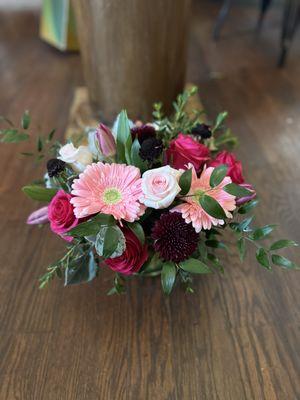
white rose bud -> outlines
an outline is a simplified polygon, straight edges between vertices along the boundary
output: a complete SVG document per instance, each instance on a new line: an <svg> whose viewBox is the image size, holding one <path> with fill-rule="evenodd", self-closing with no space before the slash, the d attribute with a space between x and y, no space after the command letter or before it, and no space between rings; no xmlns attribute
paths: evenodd
<svg viewBox="0 0 300 400"><path fill-rule="evenodd" d="M86 146L80 146L77 148L71 143L69 143L60 148L59 152L59 156L57 158L65 162L71 166L74 171L79 172L83 172L87 165L91 164L93 161L93 156L88 147Z"/></svg>

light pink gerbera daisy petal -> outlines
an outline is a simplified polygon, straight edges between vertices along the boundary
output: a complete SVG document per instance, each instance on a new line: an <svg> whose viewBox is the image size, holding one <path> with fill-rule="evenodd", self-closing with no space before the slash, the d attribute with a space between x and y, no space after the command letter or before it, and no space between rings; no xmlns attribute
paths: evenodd
<svg viewBox="0 0 300 400"><path fill-rule="evenodd" d="M119 220L123 219L129 222L137 220L144 212L144 207L139 201L143 195L141 187L141 178L139 169L133 166L128 166L124 164L106 164L99 162L87 166L84 172L79 175L79 179L75 179L72 186L72 194L74 197L70 200L74 207L74 213L78 219L97 213L101 213L113 215L115 219Z"/></svg>
<svg viewBox="0 0 300 400"><path fill-rule="evenodd" d="M212 228L212 226L223 225L224 223L223 219L218 219L211 216L203 209L199 202L200 193L205 192L219 203L225 212L227 218L231 218L232 216L231 212L236 208L235 196L232 195L223 190L224 186L232 182L230 177L225 177L221 183L214 188L211 188L209 181L214 168L211 167L204 169L200 177L198 179L194 168L190 164L188 168L192 168L192 179L190 191L184 199L185 203L179 205L170 210L173 212L180 212L187 223L191 223L197 232L199 232L203 229L208 230Z"/></svg>

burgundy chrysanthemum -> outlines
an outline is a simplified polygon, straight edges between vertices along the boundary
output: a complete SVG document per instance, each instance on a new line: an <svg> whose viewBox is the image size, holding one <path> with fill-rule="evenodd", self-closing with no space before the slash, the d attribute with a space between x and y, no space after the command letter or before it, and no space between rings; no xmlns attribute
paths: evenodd
<svg viewBox="0 0 300 400"><path fill-rule="evenodd" d="M177 263L186 259L196 250L199 236L195 231L192 225L185 222L180 213L175 212L173 213L168 213L161 215L160 219L157 220L152 230L152 237L154 241L154 250L159 253L160 257L165 260L169 260Z"/></svg>
<svg viewBox="0 0 300 400"><path fill-rule="evenodd" d="M144 140L151 138L155 138L156 136L156 132L154 127L150 125L146 124L147 125L137 126L131 128L131 132L133 140L136 138L138 138L140 144L142 144Z"/></svg>

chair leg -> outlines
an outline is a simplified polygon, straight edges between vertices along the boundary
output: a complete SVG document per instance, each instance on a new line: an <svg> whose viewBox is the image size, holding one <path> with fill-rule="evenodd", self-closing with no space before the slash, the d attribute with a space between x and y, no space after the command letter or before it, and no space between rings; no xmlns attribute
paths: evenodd
<svg viewBox="0 0 300 400"><path fill-rule="evenodd" d="M265 15L271 4L272 0L261 0L260 8L260 12L256 28L257 32L260 32L264 19Z"/></svg>
<svg viewBox="0 0 300 400"><path fill-rule="evenodd" d="M228 14L232 4L232 0L224 0L216 21L213 33L213 36L214 40L218 40L220 36L220 32L222 28L226 18Z"/></svg>
<svg viewBox="0 0 300 400"><path fill-rule="evenodd" d="M284 9L282 25L281 42L281 48L279 57L278 62L278 67L283 67L285 64L286 58L292 42L293 37L300 19L300 5L298 0L285 0L285 4Z"/></svg>

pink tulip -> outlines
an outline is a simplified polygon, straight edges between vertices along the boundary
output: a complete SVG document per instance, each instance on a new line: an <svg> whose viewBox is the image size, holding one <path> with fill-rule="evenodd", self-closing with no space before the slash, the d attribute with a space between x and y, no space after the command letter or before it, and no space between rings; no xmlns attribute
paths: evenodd
<svg viewBox="0 0 300 400"><path fill-rule="evenodd" d="M96 131L96 136L98 143L100 152L106 157L111 157L115 155L116 153L116 145L114 137L112 133L108 127L101 123L100 122L99 126Z"/></svg>
<svg viewBox="0 0 300 400"><path fill-rule="evenodd" d="M33 225L38 224L44 224L48 222L49 222L48 215L48 206L45 206L35 211L28 216L27 220L27 224Z"/></svg>

